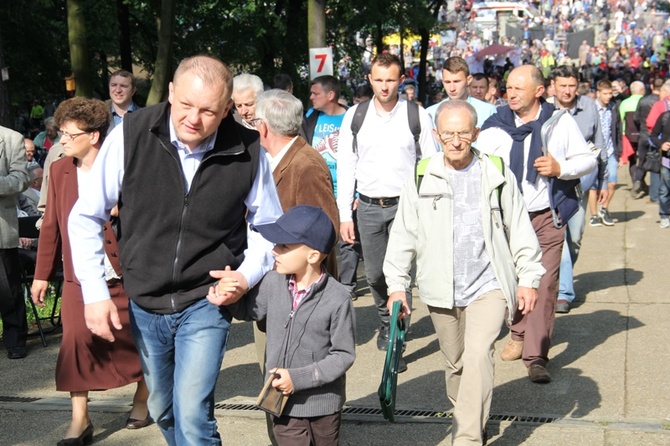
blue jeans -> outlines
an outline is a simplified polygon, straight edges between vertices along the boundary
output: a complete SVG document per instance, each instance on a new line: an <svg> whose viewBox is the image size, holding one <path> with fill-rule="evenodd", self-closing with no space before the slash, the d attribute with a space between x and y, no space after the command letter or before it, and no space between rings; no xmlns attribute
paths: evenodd
<svg viewBox="0 0 670 446"><path fill-rule="evenodd" d="M586 206L588 199L588 188L580 202L580 206L574 216L569 219L567 224L559 272L559 286L558 299L567 301L571 303L575 300L573 268L577 260L580 248L585 225Z"/></svg>
<svg viewBox="0 0 670 446"><path fill-rule="evenodd" d="M150 413L170 446L191 444L206 445L220 445L221 441L214 415L214 391L225 350L231 317L227 309L213 305L204 298L180 312L172 314L159 314L147 311L131 301L129 309L133 336L139 353L145 378L150 392L148 403Z"/></svg>
<svg viewBox="0 0 670 446"><path fill-rule="evenodd" d="M384 208L378 205L365 203L360 200L357 212L357 220L363 254L366 277L379 315L383 326L388 326L390 317L386 304L388 300L387 287L383 271L383 265L391 227L397 211L397 205ZM408 305L411 309L411 292L406 293Z"/></svg>
<svg viewBox="0 0 670 446"><path fill-rule="evenodd" d="M662 181L661 178L661 174L659 173L650 172L649 198L651 201L658 202L659 200L660 189Z"/></svg>
<svg viewBox="0 0 670 446"><path fill-rule="evenodd" d="M663 166L661 168L660 177L659 198L658 196L659 206L659 213L660 217L670 217L670 169Z"/></svg>

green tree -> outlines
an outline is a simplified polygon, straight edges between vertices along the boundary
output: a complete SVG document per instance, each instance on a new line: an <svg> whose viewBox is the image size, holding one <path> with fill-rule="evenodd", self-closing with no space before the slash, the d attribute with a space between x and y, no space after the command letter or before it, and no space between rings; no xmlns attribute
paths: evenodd
<svg viewBox="0 0 670 446"><path fill-rule="evenodd" d="M0 80L0 126L11 128L13 127L13 120L11 114L11 109L9 99L9 94L8 87L5 81ZM0 34L0 70L6 67L5 63L4 56L1 33Z"/></svg>

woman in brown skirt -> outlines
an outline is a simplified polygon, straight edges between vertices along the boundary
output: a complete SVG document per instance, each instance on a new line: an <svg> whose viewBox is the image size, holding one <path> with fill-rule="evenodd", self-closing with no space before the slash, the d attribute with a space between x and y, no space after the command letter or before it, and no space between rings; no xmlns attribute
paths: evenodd
<svg viewBox="0 0 670 446"><path fill-rule="evenodd" d="M72 420L64 439L58 445L79 445L92 443L93 429L89 416L87 403L89 391L110 389L136 382L137 387L126 428L146 427L150 420L147 407L148 390L144 381L138 354L131 336L128 309L129 298L123 290L116 238L109 222L105 227L106 277L113 302L117 306L123 329L115 333L115 341L111 343L92 334L86 326L84 314L85 308L80 285L74 273L67 226L69 214L78 198L78 189L86 186L87 176L101 146L110 122L110 108L99 100L76 97L65 101L56 109L55 120L61 134L61 143L66 157L53 163L50 168L47 204L38 244L37 265L31 290L33 301L43 307L49 279L62 258L65 278L61 306L63 336L56 367L56 390L71 392Z"/></svg>

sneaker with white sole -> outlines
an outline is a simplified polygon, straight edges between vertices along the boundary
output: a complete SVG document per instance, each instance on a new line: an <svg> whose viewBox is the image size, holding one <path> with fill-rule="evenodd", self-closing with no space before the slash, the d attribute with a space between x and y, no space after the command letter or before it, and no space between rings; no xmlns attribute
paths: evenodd
<svg viewBox="0 0 670 446"><path fill-rule="evenodd" d="M661 217L660 222L660 228L665 229L670 228L670 217Z"/></svg>
<svg viewBox="0 0 670 446"><path fill-rule="evenodd" d="M599 215L603 224L607 226L613 226L614 222L611 217L609 213L607 208L601 208L599 212Z"/></svg>
<svg viewBox="0 0 670 446"><path fill-rule="evenodd" d="M602 226L603 223L601 217L598 215L592 215L590 221L590 226L594 227L601 226Z"/></svg>

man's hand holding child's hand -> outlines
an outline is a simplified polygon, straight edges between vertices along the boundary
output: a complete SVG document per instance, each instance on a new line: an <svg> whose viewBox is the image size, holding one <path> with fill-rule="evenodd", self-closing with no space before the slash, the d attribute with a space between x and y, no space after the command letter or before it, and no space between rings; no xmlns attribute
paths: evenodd
<svg viewBox="0 0 670 446"><path fill-rule="evenodd" d="M220 279L216 285L210 287L207 297L210 303L218 306L225 305L230 305L237 302L249 289L248 283L245 277L240 273L231 269L230 266L226 266L224 271L218 270L210 271L210 274L213 278Z"/></svg>

